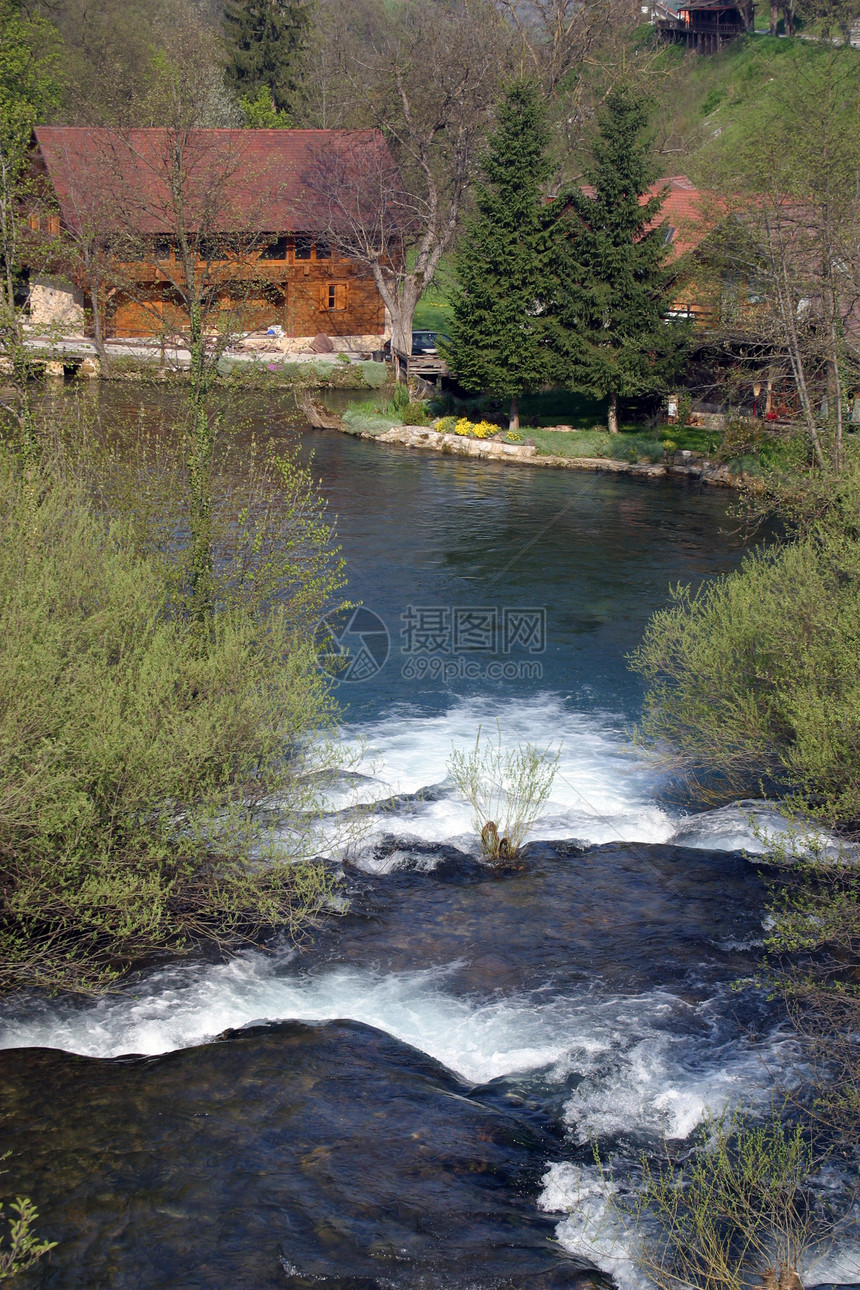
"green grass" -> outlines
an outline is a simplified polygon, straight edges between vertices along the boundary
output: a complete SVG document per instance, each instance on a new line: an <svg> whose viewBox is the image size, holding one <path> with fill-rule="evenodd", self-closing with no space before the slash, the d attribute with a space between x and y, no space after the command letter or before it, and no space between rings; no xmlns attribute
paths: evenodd
<svg viewBox="0 0 860 1290"><path fill-rule="evenodd" d="M368 433L375 436L402 424L402 418L398 416L388 415L376 409L352 405L347 408L342 417L342 424L347 431L354 434Z"/></svg>
<svg viewBox="0 0 860 1290"><path fill-rule="evenodd" d="M413 324L414 330L429 330L448 333L452 312L451 295L455 280L451 262L443 258L432 283L420 299L414 317Z"/></svg>
<svg viewBox="0 0 860 1290"><path fill-rule="evenodd" d="M779 93L787 78L804 75L825 52L825 47L809 41L750 34L733 41L716 54L703 57L677 44L658 51L653 63L651 86L657 106L655 122L660 136L666 140L676 158L672 165L673 173L685 173L706 190L713 182L713 164L724 158L730 161L739 134L751 132L773 94ZM757 23L767 25L770 11L757 14ZM860 68L860 51L854 52Z"/></svg>
<svg viewBox="0 0 860 1290"><path fill-rule="evenodd" d="M576 431L571 433L540 429L528 429L524 435L534 442L540 455L553 455L568 458L606 458L623 461L638 462L659 461L662 456L662 445L655 437L641 433L622 432L618 435L611 435L606 431L595 429Z"/></svg>

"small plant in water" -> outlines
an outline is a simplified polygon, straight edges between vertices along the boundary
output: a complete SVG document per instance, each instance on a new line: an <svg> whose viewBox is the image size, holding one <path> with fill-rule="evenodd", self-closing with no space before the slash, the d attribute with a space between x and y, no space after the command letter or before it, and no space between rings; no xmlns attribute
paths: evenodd
<svg viewBox="0 0 860 1290"><path fill-rule="evenodd" d="M671 1151L667 1142L663 1161L653 1164L643 1157L640 1186L631 1191L616 1187L597 1159L609 1191L611 1208L633 1236L633 1259L657 1290L689 1290L689 1286L718 1290L804 1290L797 1270L806 1262L815 1262L831 1244L839 1223L840 1208L847 1218L854 1197L847 1188L841 1196L832 1187L817 1196L813 1180L827 1157L819 1157L802 1126L785 1121L776 1110L763 1123L740 1111L707 1116L681 1154Z"/></svg>
<svg viewBox="0 0 860 1290"><path fill-rule="evenodd" d="M38 1210L29 1198L19 1197L8 1206L12 1216L8 1221L7 1231L0 1238L0 1280L10 1279L30 1267L44 1255L56 1246L56 1242L39 1241L31 1229L38 1217ZM0 1203L0 1222L3 1218L3 1205Z"/></svg>
<svg viewBox="0 0 860 1290"><path fill-rule="evenodd" d="M531 743L519 744L511 748L503 747L500 729L497 725L497 740L482 740L480 726L473 749L467 751L453 749L448 764L448 770L459 792L472 807L476 827L480 833L483 853L493 862L517 857L529 829L538 817L549 796L556 772L560 750L542 749Z"/></svg>

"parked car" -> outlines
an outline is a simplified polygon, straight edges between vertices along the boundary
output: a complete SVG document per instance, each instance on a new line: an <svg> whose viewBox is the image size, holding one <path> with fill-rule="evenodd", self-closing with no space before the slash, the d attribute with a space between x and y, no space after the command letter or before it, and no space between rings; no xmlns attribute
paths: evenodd
<svg viewBox="0 0 860 1290"><path fill-rule="evenodd" d="M437 355L437 338L447 339L444 334L425 330L413 330L412 335L412 346L411 351L412 355ZM384 351L386 358L391 356L391 341L387 340L385 344Z"/></svg>
<svg viewBox="0 0 860 1290"><path fill-rule="evenodd" d="M437 352L437 333L434 331L412 331L412 355L435 355Z"/></svg>

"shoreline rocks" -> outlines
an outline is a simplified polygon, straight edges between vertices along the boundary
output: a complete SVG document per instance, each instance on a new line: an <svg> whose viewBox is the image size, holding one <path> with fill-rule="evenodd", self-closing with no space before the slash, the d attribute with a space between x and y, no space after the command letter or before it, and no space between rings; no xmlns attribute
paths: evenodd
<svg viewBox="0 0 860 1290"><path fill-rule="evenodd" d="M442 433L429 426L412 426L400 425L379 433L342 429L356 437L378 443L432 451L447 455L550 468L613 473L624 473L643 477L688 479L720 487L738 487L742 478L731 473L728 467L705 461L694 463L683 462L633 463L608 458L539 456L533 444L509 444L494 440L478 440L451 433Z"/></svg>

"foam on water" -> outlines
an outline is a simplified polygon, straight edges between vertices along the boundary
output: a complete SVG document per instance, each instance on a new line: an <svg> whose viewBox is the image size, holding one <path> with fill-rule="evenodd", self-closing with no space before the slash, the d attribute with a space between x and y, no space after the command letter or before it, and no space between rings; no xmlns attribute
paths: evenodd
<svg viewBox="0 0 860 1290"><path fill-rule="evenodd" d="M495 740L497 718L505 748L528 742L561 750L551 799L532 830L531 837L567 837L596 844L617 841L663 842L671 836L678 823L655 802L656 774L640 763L620 720L608 714L585 714L571 710L558 695L545 694L506 704L502 712L489 698L457 700L447 711L432 717L401 712L354 732L366 741L365 767L369 777L362 794L366 802L379 802L375 833L405 833L424 841L448 841L475 838L470 807L459 798L446 775L452 747L466 749L473 746L479 729ZM439 784L444 787L422 802L421 792ZM404 795L414 795L407 804L397 800Z"/></svg>
<svg viewBox="0 0 860 1290"><path fill-rule="evenodd" d="M672 843L693 848L722 851L744 851L752 855L765 855L777 845L795 845L800 854L809 854L808 843L825 856L857 851L852 847L846 847L831 835L810 824L799 821L794 827L776 805L767 801L748 799L734 802L726 806L685 818L670 839Z"/></svg>
<svg viewBox="0 0 860 1290"><path fill-rule="evenodd" d="M612 1204L614 1185L597 1167L589 1168L568 1163L553 1163L542 1179L543 1189L538 1201L538 1207L546 1212L561 1212L567 1215L556 1227L556 1236L560 1244L571 1253L587 1259L613 1278L620 1290L653 1290L653 1284L639 1268L636 1257L637 1243L632 1227Z"/></svg>
<svg viewBox="0 0 860 1290"><path fill-rule="evenodd" d="M564 1107L564 1119L572 1140L580 1143L628 1132L685 1140L708 1113L719 1114L726 1106L743 1100L747 1106L769 1095L775 1067L785 1071L796 1054L792 1043L775 1035L768 1041L766 1053L734 1040L714 1044L710 1037L693 1039L690 1035L675 1031L651 1033L611 1054L611 1060L600 1064L577 1087Z"/></svg>
<svg viewBox="0 0 860 1290"><path fill-rule="evenodd" d="M596 1166L588 1167L565 1162L551 1164L542 1178L542 1188L537 1207L546 1212L566 1215L556 1226L556 1238L568 1252L587 1259L613 1278L619 1290L653 1290L654 1284L642 1269L642 1241L647 1239L647 1231L640 1230L626 1212L628 1205L613 1203L620 1188L627 1189L631 1185L623 1181L619 1184ZM856 1236L859 1216L855 1208L839 1226L831 1242L811 1246L800 1261L799 1272L804 1286L853 1285L860 1282L860 1241Z"/></svg>
<svg viewBox="0 0 860 1290"><path fill-rule="evenodd" d="M23 1019L7 1023L0 1037L1 1047L48 1046L103 1058L132 1052L152 1055L204 1042L225 1030L265 1021L296 1020L314 1022L346 1018L372 1025L428 1054L471 1083L483 1083L498 1076L547 1067L578 1047L586 1055L596 1044L589 1032L578 1033L577 1022L562 1001L535 1006L531 999L514 997L486 1002L460 998L444 990L446 970L382 974L340 968L311 976L286 974L262 954L245 953L224 966L159 974L147 979L145 993L109 997L76 1009L49 1001Z"/></svg>
<svg viewBox="0 0 860 1290"><path fill-rule="evenodd" d="M454 994L448 982L458 966L385 974L337 966L314 974L296 973L288 957L279 961L249 950L227 963L203 968L190 965L151 975L139 988L79 1006L47 999L17 1018L9 1017L0 1035L0 1048L46 1046L102 1058L134 1053L152 1055L203 1043L224 1031L260 1022L354 1020L377 1028L429 1055L471 1084L483 1084L499 1077L539 1072L563 1094L572 1080L580 1082L565 1106L565 1119L574 1138L621 1129L686 1136L708 1107L720 1107L743 1082L747 1096L759 1069L755 1052L741 1040L714 1047L711 1034L697 1021L696 1010L666 992L652 991L636 996L602 996L591 987L571 996L550 996L544 991L478 998Z"/></svg>

